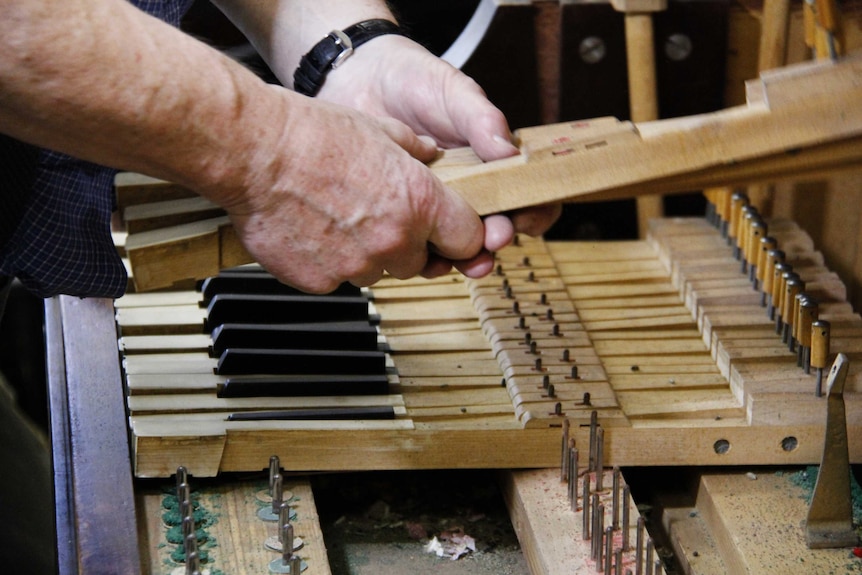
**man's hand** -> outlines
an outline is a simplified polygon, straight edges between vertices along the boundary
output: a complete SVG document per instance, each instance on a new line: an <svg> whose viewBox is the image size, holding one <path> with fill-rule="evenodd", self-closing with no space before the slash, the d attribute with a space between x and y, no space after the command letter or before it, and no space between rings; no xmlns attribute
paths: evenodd
<svg viewBox="0 0 862 575"><path fill-rule="evenodd" d="M445 187L423 163L435 156L436 146L417 137L407 126L391 118L376 119L343 107L284 93L291 101L289 119L283 128L282 139L260 162L255 181L234 200L223 202L244 244L257 261L285 282L311 292L329 292L345 280L363 287L374 283L386 272L401 279L420 274L435 275L455 264L465 275L478 276L490 273L493 262L483 246L491 239L478 216L461 197Z"/></svg>
<svg viewBox="0 0 862 575"><path fill-rule="evenodd" d="M474 80L405 37L393 35L378 37L365 44L336 70L330 72L317 98L348 106L376 116L398 118L419 134L430 136L441 147L471 146L481 159L488 161L516 155L520 152L512 143L507 121L501 111L490 102L481 88ZM560 215L561 205L555 204L517 211L508 215L485 217L487 250L493 251L509 243L516 232L537 236L545 232Z"/></svg>

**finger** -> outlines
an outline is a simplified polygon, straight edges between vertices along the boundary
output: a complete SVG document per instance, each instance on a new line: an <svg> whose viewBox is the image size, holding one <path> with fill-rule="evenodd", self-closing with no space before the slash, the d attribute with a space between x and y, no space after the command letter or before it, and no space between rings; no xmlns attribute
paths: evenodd
<svg viewBox="0 0 862 575"><path fill-rule="evenodd" d="M458 194L441 185L440 192L436 197L438 202L435 213L434 224L427 240L434 246L434 251L441 256L452 261L461 260L468 260L474 257L483 249L485 236L483 223L471 206Z"/></svg>
<svg viewBox="0 0 862 575"><path fill-rule="evenodd" d="M476 256L468 260L453 261L454 267L464 275L471 278L481 278L491 273L494 268L494 259L492 254L487 251L482 251Z"/></svg>
<svg viewBox="0 0 862 575"><path fill-rule="evenodd" d="M371 271L348 278L349 283L350 283L357 287L368 287L378 282L383 277L384 273L382 270L374 270L376 271Z"/></svg>
<svg viewBox="0 0 862 575"><path fill-rule="evenodd" d="M430 254L426 264L420 275L423 277L430 279L442 276L448 274L451 270L453 266L451 261L432 253Z"/></svg>
<svg viewBox="0 0 862 575"><path fill-rule="evenodd" d="M429 162L435 158L438 150L435 143L427 138L421 138L414 133L407 125L397 120L390 118L380 118L378 121L381 128L387 135L413 157L425 163Z"/></svg>
<svg viewBox="0 0 862 575"><path fill-rule="evenodd" d="M451 102L449 111L456 131L462 135L480 158L485 161L495 160L516 155L521 152L512 142L512 138L505 115L488 101L486 95L474 81L466 76L460 76L459 80L460 90L458 97L447 101Z"/></svg>
<svg viewBox="0 0 862 575"><path fill-rule="evenodd" d="M484 218L485 233L484 246L486 250L493 252L497 251L508 245L512 242L515 231L513 223L508 216L500 214L495 214Z"/></svg>
<svg viewBox="0 0 862 575"><path fill-rule="evenodd" d="M510 214L511 219L516 233L524 233L531 236L539 236L546 232L560 216L562 211L562 204L548 204L522 210L518 210Z"/></svg>

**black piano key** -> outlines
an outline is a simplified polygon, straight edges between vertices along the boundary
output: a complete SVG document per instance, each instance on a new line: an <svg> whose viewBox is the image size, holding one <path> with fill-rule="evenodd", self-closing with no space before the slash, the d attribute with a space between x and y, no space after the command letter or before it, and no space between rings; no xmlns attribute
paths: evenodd
<svg viewBox="0 0 862 575"><path fill-rule="evenodd" d="M218 275L205 279L199 288L201 292L204 305L208 304L216 295L225 293L240 294L273 295L309 295L297 289L282 283L271 274L258 267L252 267L246 270L234 269L222 272ZM328 295L341 295L360 296L361 289L348 283L344 283Z"/></svg>
<svg viewBox="0 0 862 575"><path fill-rule="evenodd" d="M218 386L217 395L224 398L253 397L287 397L349 395L385 395L389 393L389 382L387 374L363 375L341 375L328 374L324 375L298 375L239 377L231 377Z"/></svg>
<svg viewBox="0 0 862 575"><path fill-rule="evenodd" d="M278 295L254 295L218 294L210 301L205 326L206 331L212 331L216 326L227 323L307 323L333 321L350 321L367 320L369 316L368 299L362 296Z"/></svg>
<svg viewBox="0 0 862 575"><path fill-rule="evenodd" d="M393 408L389 406L379 407L356 407L300 409L269 411L238 412L228 415L228 421L290 420L342 420L395 419L395 413Z"/></svg>
<svg viewBox="0 0 862 575"><path fill-rule="evenodd" d="M386 370L386 354L378 351L307 350L240 349L229 348L221 354L215 371L218 375L277 374L295 374L299 375L320 374L384 374Z"/></svg>
<svg viewBox="0 0 862 575"><path fill-rule="evenodd" d="M378 334L376 329L366 320L349 322L329 322L306 324L254 324L244 323L240 324L228 323L217 326L211 334L212 342L211 352L214 357L219 357L227 348L288 349L329 349L374 351L378 349Z"/></svg>

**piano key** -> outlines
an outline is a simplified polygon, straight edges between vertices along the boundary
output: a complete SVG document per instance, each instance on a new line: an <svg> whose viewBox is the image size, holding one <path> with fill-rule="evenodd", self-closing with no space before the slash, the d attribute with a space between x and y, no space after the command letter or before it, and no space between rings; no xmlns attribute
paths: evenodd
<svg viewBox="0 0 862 575"><path fill-rule="evenodd" d="M389 377L385 374L359 375L344 375L329 374L325 375L286 375L282 376L230 377L217 385L217 396L221 398L291 396L386 395L389 391Z"/></svg>
<svg viewBox="0 0 862 575"><path fill-rule="evenodd" d="M360 296L319 296L297 295L264 296L229 294L218 294L210 302L207 308L207 317L205 323L208 332L218 325L226 323L307 323L317 321L336 321L367 320L369 316L369 303L367 298Z"/></svg>
<svg viewBox="0 0 862 575"><path fill-rule="evenodd" d="M300 290L279 281L275 277L258 266L250 266L246 269L238 268L224 271L215 276L208 278L201 283L200 291L202 295L202 301L208 303L215 296L222 293L270 295L308 295ZM344 283L328 295L339 295L360 296L361 289L348 283Z"/></svg>
<svg viewBox="0 0 862 575"><path fill-rule="evenodd" d="M395 413L392 407L342 407L340 408L266 411L242 412L233 413L228 416L228 421L292 420L360 420L395 419Z"/></svg>
<svg viewBox="0 0 862 575"><path fill-rule="evenodd" d="M218 325L212 332L212 354L219 357L227 348L290 349L327 349L376 351L378 347L378 332L366 319L365 321L288 324L269 324L229 323Z"/></svg>
<svg viewBox="0 0 862 575"><path fill-rule="evenodd" d="M384 352L370 351L245 349L231 348L224 351L219 358L215 372L219 375L249 374L254 373L275 374L385 374L386 358Z"/></svg>

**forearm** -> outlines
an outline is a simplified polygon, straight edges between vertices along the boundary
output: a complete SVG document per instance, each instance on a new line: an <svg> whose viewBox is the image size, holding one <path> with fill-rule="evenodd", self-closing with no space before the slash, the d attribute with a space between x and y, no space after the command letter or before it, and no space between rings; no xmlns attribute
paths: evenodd
<svg viewBox="0 0 862 575"><path fill-rule="evenodd" d="M342 29L361 21L376 18L395 19L383 0L318 0L314 1L280 0L214 0L215 4L243 31L282 83L290 88L293 84L292 76L302 56L333 29Z"/></svg>
<svg viewBox="0 0 862 575"><path fill-rule="evenodd" d="M214 196L215 201L230 202L231 190L240 189L252 175L248 172L263 159L254 157L256 146L265 141L278 142L290 119L286 98L293 94L280 94L216 51L119 0L26 0L2 3L0 13L0 130L20 139L113 167L139 171L175 181Z"/></svg>

